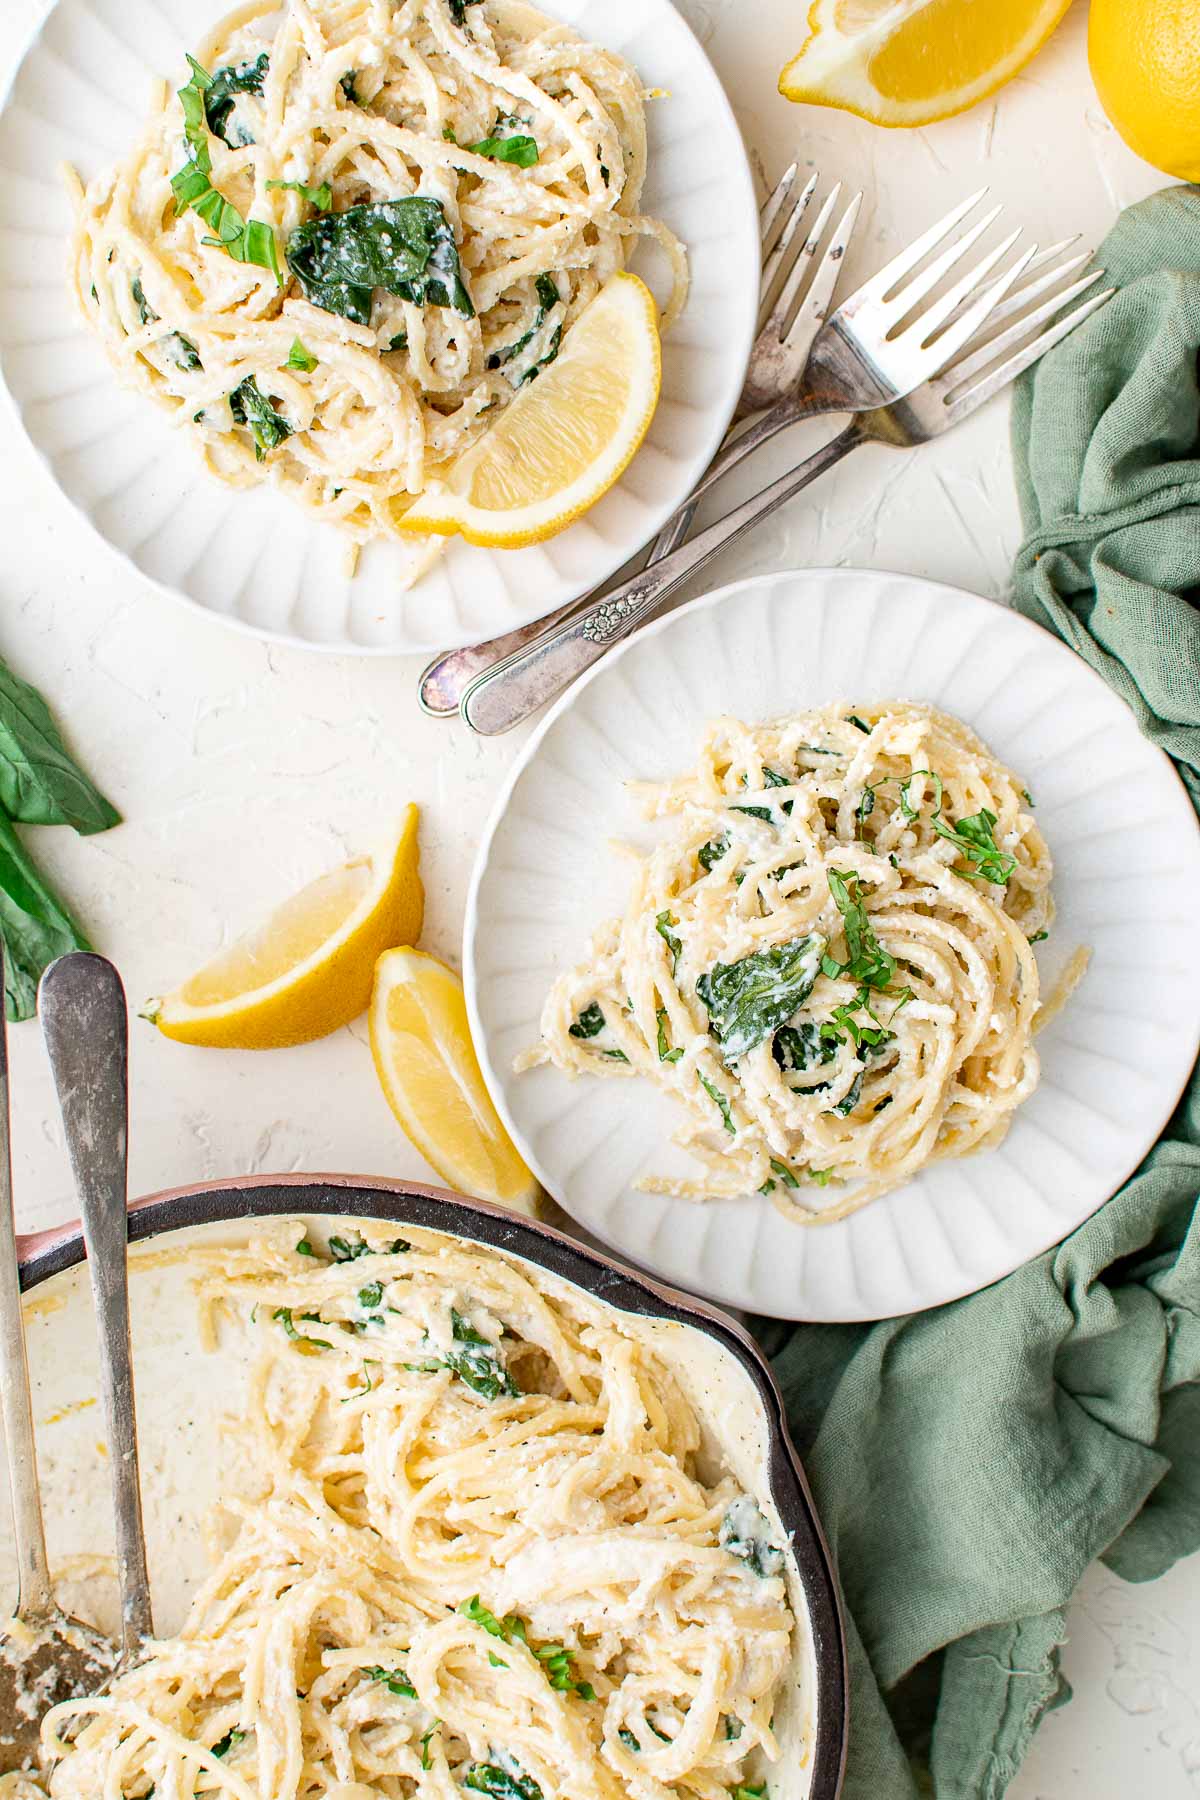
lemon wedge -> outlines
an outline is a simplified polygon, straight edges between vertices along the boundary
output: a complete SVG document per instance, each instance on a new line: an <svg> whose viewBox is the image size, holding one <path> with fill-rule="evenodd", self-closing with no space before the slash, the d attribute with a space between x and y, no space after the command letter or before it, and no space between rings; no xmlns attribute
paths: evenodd
<svg viewBox="0 0 1200 1800"><path fill-rule="evenodd" d="M314 881L281 905L263 925L236 941L146 1013L165 1035L183 1043L216 1047L263 1049L306 1042L327 1034L362 1014L370 1002L375 966L383 951L418 938L423 918L423 891L418 868L417 807L408 805L397 833L376 854L359 857Z"/></svg>
<svg viewBox="0 0 1200 1800"><path fill-rule="evenodd" d="M1013 77L1042 46L1067 12L1071 0L813 0L808 15L809 39L780 75L779 89L789 100L843 108L884 126L915 126L946 118L975 104Z"/></svg>
<svg viewBox="0 0 1200 1800"><path fill-rule="evenodd" d="M473 544L512 549L537 543L560 531L598 501L619 478L643 440L657 405L662 378L656 302L644 282L621 272L610 279L567 332L559 356L518 392L485 435L450 467L443 485L422 495L396 523L404 533L461 535Z"/></svg>
<svg viewBox="0 0 1200 1800"><path fill-rule="evenodd" d="M389 950L378 962L369 1020L371 1047L383 1091L406 1136L448 1187L531 1215L538 1186L506 1134L485 1086L470 1034L462 985L458 977L434 957L411 948Z"/></svg>

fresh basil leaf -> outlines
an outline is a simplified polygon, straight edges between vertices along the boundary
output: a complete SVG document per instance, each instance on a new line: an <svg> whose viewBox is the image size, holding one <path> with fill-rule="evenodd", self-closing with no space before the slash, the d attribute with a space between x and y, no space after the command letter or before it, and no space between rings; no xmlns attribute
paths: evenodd
<svg viewBox="0 0 1200 1800"><path fill-rule="evenodd" d="M820 933L810 933L798 939L757 952L733 964L717 964L698 979L695 990L709 1013L710 1029L720 1045L725 1063L735 1062L783 1025L807 999L821 970L821 959L827 941Z"/></svg>
<svg viewBox="0 0 1200 1800"><path fill-rule="evenodd" d="M794 1189L800 1187L800 1182L789 1168L775 1158L770 1158L770 1166L774 1174L783 1182L785 1186Z"/></svg>
<svg viewBox="0 0 1200 1800"><path fill-rule="evenodd" d="M160 317L150 306L145 297L140 278L136 275L131 282L131 294L137 308L140 323L145 324L157 321Z"/></svg>
<svg viewBox="0 0 1200 1800"><path fill-rule="evenodd" d="M1046 940L1049 935L1048 931L1044 929L1040 929L1029 936L1028 941L1030 945Z"/></svg>
<svg viewBox="0 0 1200 1800"><path fill-rule="evenodd" d="M298 337L293 340L287 360L286 366L291 369L310 374L318 365L318 359L307 350Z"/></svg>
<svg viewBox="0 0 1200 1800"><path fill-rule="evenodd" d="M352 1240L335 1234L328 1239L332 1259L336 1263L351 1261L373 1253L370 1245L359 1237Z"/></svg>
<svg viewBox="0 0 1200 1800"><path fill-rule="evenodd" d="M752 805L735 805L730 809L775 824L774 812L771 808ZM786 787L792 785L792 779L775 769L768 766L763 769L763 787ZM794 799L783 802L780 810L786 815L790 815L794 804Z"/></svg>
<svg viewBox="0 0 1200 1800"><path fill-rule="evenodd" d="M190 156L183 168L170 178L178 215L194 209L215 235L201 241L224 249L235 260L267 268L282 282L274 232L270 226L258 221L246 221L235 207L211 184L212 167L207 135L206 98L215 81L191 55L187 57L193 75L188 84L177 92L184 112L184 130Z"/></svg>
<svg viewBox="0 0 1200 1800"><path fill-rule="evenodd" d="M325 182L314 188L299 181L270 179L264 184L268 190L284 190L297 192L311 205L320 212L327 212L332 204L332 189L329 182Z"/></svg>
<svg viewBox="0 0 1200 1800"><path fill-rule="evenodd" d="M408 196L395 200L356 206L334 213L326 213L295 228L288 237L285 259L310 303L361 324L369 323L373 289L381 288L415 304L447 307L466 317L474 317L474 307L464 285L453 232L439 200L424 196Z"/></svg>
<svg viewBox="0 0 1200 1800"><path fill-rule="evenodd" d="M493 1800L542 1800L542 1789L535 1779L521 1768L514 1758L508 1758L508 1768L494 1762L475 1762L468 1767L462 1779L464 1787L491 1796Z"/></svg>
<svg viewBox="0 0 1200 1800"><path fill-rule="evenodd" d="M581 1013L569 1029L569 1035L579 1039L592 1039L599 1035L606 1027L606 1018L598 1002L591 1002Z"/></svg>
<svg viewBox="0 0 1200 1800"><path fill-rule="evenodd" d="M24 824L69 825L84 836L104 831L120 823L120 815L70 756L42 695L0 661L0 805L10 819Z"/></svg>
<svg viewBox="0 0 1200 1800"><path fill-rule="evenodd" d="M408 332L403 329L392 336L387 346L388 353L405 350L408 345Z"/></svg>
<svg viewBox="0 0 1200 1800"><path fill-rule="evenodd" d="M533 167L539 161L539 148L535 138L524 133L503 131L499 124L495 134L477 142L463 147L475 154L523 168Z"/></svg>
<svg viewBox="0 0 1200 1800"><path fill-rule="evenodd" d="M445 1357L445 1365L469 1387L490 1401L502 1396L517 1397L521 1391L505 1367L498 1349L472 1327L464 1317L452 1308L451 1313L453 1336L456 1347Z"/></svg>
<svg viewBox="0 0 1200 1800"><path fill-rule="evenodd" d="M830 869L827 875L830 892L842 916L849 959L839 970L872 988L883 989L889 985L895 973L895 961L879 942L870 923L866 908L859 899L860 879L856 871L842 872Z"/></svg>
<svg viewBox="0 0 1200 1800"><path fill-rule="evenodd" d="M872 727L858 716L853 714L847 716L847 721L856 727L862 733L869 735Z"/></svg>
<svg viewBox="0 0 1200 1800"><path fill-rule="evenodd" d="M403 1669L390 1669L380 1666L362 1667L359 1672L369 1680L383 1684L389 1692L399 1697L418 1699L417 1693Z"/></svg>
<svg viewBox="0 0 1200 1800"><path fill-rule="evenodd" d="M0 812L0 935L4 944L4 974L6 1017L14 1022L33 1017L36 1012L38 983L45 968L60 956L74 950L90 950L91 944L31 860L8 817Z"/></svg>
<svg viewBox="0 0 1200 1800"><path fill-rule="evenodd" d="M278 446L292 433L290 425L258 388L256 378L248 375L229 396L230 407L235 423L248 426L253 436L256 459L263 462L268 451Z"/></svg>
<svg viewBox="0 0 1200 1800"><path fill-rule="evenodd" d="M679 922L668 909L659 913L656 918L656 930L663 939L671 953L672 961L671 971L673 976L676 972L682 948L681 940L670 929Z"/></svg>
<svg viewBox="0 0 1200 1800"><path fill-rule="evenodd" d="M1016 857L1001 850L993 838L998 816L987 808L951 824L935 815L931 822L938 835L953 843L967 860L975 865L974 870L962 871L971 879L982 879L1004 887L1016 868Z"/></svg>
<svg viewBox="0 0 1200 1800"><path fill-rule="evenodd" d="M294 1320L292 1307L281 1307L275 1309L272 1314L273 1321L281 1323L288 1338L303 1345L309 1345L318 1350L331 1350L334 1346L327 1340L315 1338L297 1330ZM322 1322L318 1313L309 1311L298 1315L302 1322Z"/></svg>
<svg viewBox="0 0 1200 1800"><path fill-rule="evenodd" d="M159 345L176 366L189 371L202 369L202 363L195 345L181 333L173 332L158 341ZM140 323L145 324L156 322L160 317L148 303L139 277L135 277L131 284L131 293L137 307Z"/></svg>
<svg viewBox="0 0 1200 1800"><path fill-rule="evenodd" d="M244 1741L246 1734L244 1730L233 1728L216 1743L212 1745L210 1753L215 1757L224 1758L232 1748Z"/></svg>
<svg viewBox="0 0 1200 1800"><path fill-rule="evenodd" d="M727 833L702 845L697 853L697 859L703 869L710 872L716 862L726 854L729 848L729 839Z"/></svg>
<svg viewBox="0 0 1200 1800"><path fill-rule="evenodd" d="M927 768L913 771L900 785L901 808L906 820L917 820L921 809L912 807L910 790L912 782L919 776L927 776L934 789L934 817L941 812L944 788L941 778Z"/></svg>
<svg viewBox="0 0 1200 1800"><path fill-rule="evenodd" d="M463 28L466 23L466 6L473 4L477 4L480 0L448 0L450 15L454 23Z"/></svg>
<svg viewBox="0 0 1200 1800"><path fill-rule="evenodd" d="M254 62L235 67L230 65L216 69L204 96L204 112L209 130L229 146L236 148L252 143L253 139L242 131L235 138L228 135L229 121L238 93L261 94L269 63L268 53L263 51Z"/></svg>
<svg viewBox="0 0 1200 1800"><path fill-rule="evenodd" d="M363 102L359 99L356 89L357 70L346 70L339 79L338 85L348 101L352 104L362 106Z"/></svg>
<svg viewBox="0 0 1200 1800"><path fill-rule="evenodd" d="M668 1013L664 1007L656 1010L657 1030L657 1044L659 1060L666 1063L674 1063L682 1059L684 1052L682 1047L670 1048L668 1043L667 1032Z"/></svg>
<svg viewBox="0 0 1200 1800"><path fill-rule="evenodd" d="M725 1130L731 1135L736 1135L737 1128L733 1119L730 1101L723 1091L707 1079L704 1074L698 1072L699 1082L715 1105L720 1113Z"/></svg>

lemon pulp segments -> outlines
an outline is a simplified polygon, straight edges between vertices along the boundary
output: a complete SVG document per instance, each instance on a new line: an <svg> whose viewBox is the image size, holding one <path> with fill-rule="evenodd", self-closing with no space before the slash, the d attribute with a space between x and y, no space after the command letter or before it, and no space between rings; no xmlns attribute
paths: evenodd
<svg viewBox="0 0 1200 1800"><path fill-rule="evenodd" d="M369 1018L372 1051L383 1090L405 1134L446 1184L456 1190L530 1212L537 1185L508 1137L487 1092L472 1043L461 980L430 954L399 948L384 955L378 965Z"/></svg>
<svg viewBox="0 0 1200 1800"><path fill-rule="evenodd" d="M1016 74L1044 43L1066 13L1071 0L813 0L808 16L809 38L780 76L780 90L790 99L845 108L885 126L918 125L949 116L981 100Z"/></svg>
<svg viewBox="0 0 1200 1800"><path fill-rule="evenodd" d="M423 918L423 891L418 869L417 808L410 804L396 833L376 855L358 858L314 881L282 904L266 922L237 941L185 981L160 1003L154 1019L164 1034L181 1042L216 1047L259 1049L306 1042L337 1029L367 1010L376 962L384 950L417 939Z"/></svg>

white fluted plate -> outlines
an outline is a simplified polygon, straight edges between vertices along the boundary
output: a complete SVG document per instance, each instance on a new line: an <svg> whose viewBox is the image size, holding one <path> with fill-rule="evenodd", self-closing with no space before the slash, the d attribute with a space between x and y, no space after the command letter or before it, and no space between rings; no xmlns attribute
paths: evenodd
<svg viewBox="0 0 1200 1800"><path fill-rule="evenodd" d="M0 115L0 368L7 394L32 445L66 496L104 539L157 587L258 635L340 653L397 654L460 645L511 630L592 589L650 540L695 484L731 419L749 355L758 296L759 240L752 183L740 132L715 71L671 0L546 0L547 8L587 38L625 54L646 82L669 90L648 108L649 170L643 207L669 224L688 246L694 282L686 312L664 343L662 397L646 441L617 486L581 520L542 546L507 553L457 543L410 592L398 586L410 552L381 540L365 548L353 579L347 573L344 537L268 487L238 493L207 474L192 444L146 396L120 388L98 343L80 323L65 286L71 212L60 165L71 162L86 179L119 158L140 134L155 78L184 79L184 55L229 8L232 0L59 0L31 38ZM642 248L631 265L662 293L664 272L655 252Z"/></svg>
<svg viewBox="0 0 1200 1800"><path fill-rule="evenodd" d="M1196 931L1200 836L1189 800L1168 759L1142 737L1128 708L1085 664L1048 632L995 603L913 577L819 570L755 577L692 603L627 641L563 698L525 749L497 806L475 864L463 955L472 1027L489 1087L517 1144L549 1192L595 1236L672 1282L737 1306L791 1319L862 1320L923 1309L986 1286L1067 1235L1115 1191L1164 1128L1200 1049L1200 967ZM541 1003L558 972L580 959L592 928L623 907L629 876L609 841L652 842L622 784L632 778L659 779L692 767L706 722L725 712L756 722L840 700L926 700L962 718L1028 782L1055 865L1056 923L1037 955L1047 989L1075 945L1092 947L1091 968L1064 1010L1038 1037L1043 1079L997 1148L930 1167L905 1186L836 1224L799 1227L760 1196L698 1204L636 1191L637 1176L661 1167L679 1109L644 1081L571 1080L549 1067L514 1076L512 1058L537 1040Z"/></svg>

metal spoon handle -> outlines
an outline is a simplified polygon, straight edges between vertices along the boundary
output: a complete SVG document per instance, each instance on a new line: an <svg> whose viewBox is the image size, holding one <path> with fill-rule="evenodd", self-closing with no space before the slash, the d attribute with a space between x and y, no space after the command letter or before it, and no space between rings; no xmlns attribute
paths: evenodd
<svg viewBox="0 0 1200 1800"><path fill-rule="evenodd" d="M19 1580L18 1616L32 1625L49 1619L57 1608L50 1578L38 1484L34 1427L22 1314L11 1173L10 1104L6 1027L0 1001L0 1409L6 1442ZM0 984L3 988L4 950L0 939Z"/></svg>
<svg viewBox="0 0 1200 1800"><path fill-rule="evenodd" d="M41 980L39 1010L57 1092L80 1208L101 1349L101 1384L109 1438L121 1597L123 1654L133 1655L152 1627L139 1480L127 1278L127 1145L128 1027L125 994L117 970L101 956L78 951L53 962Z"/></svg>

